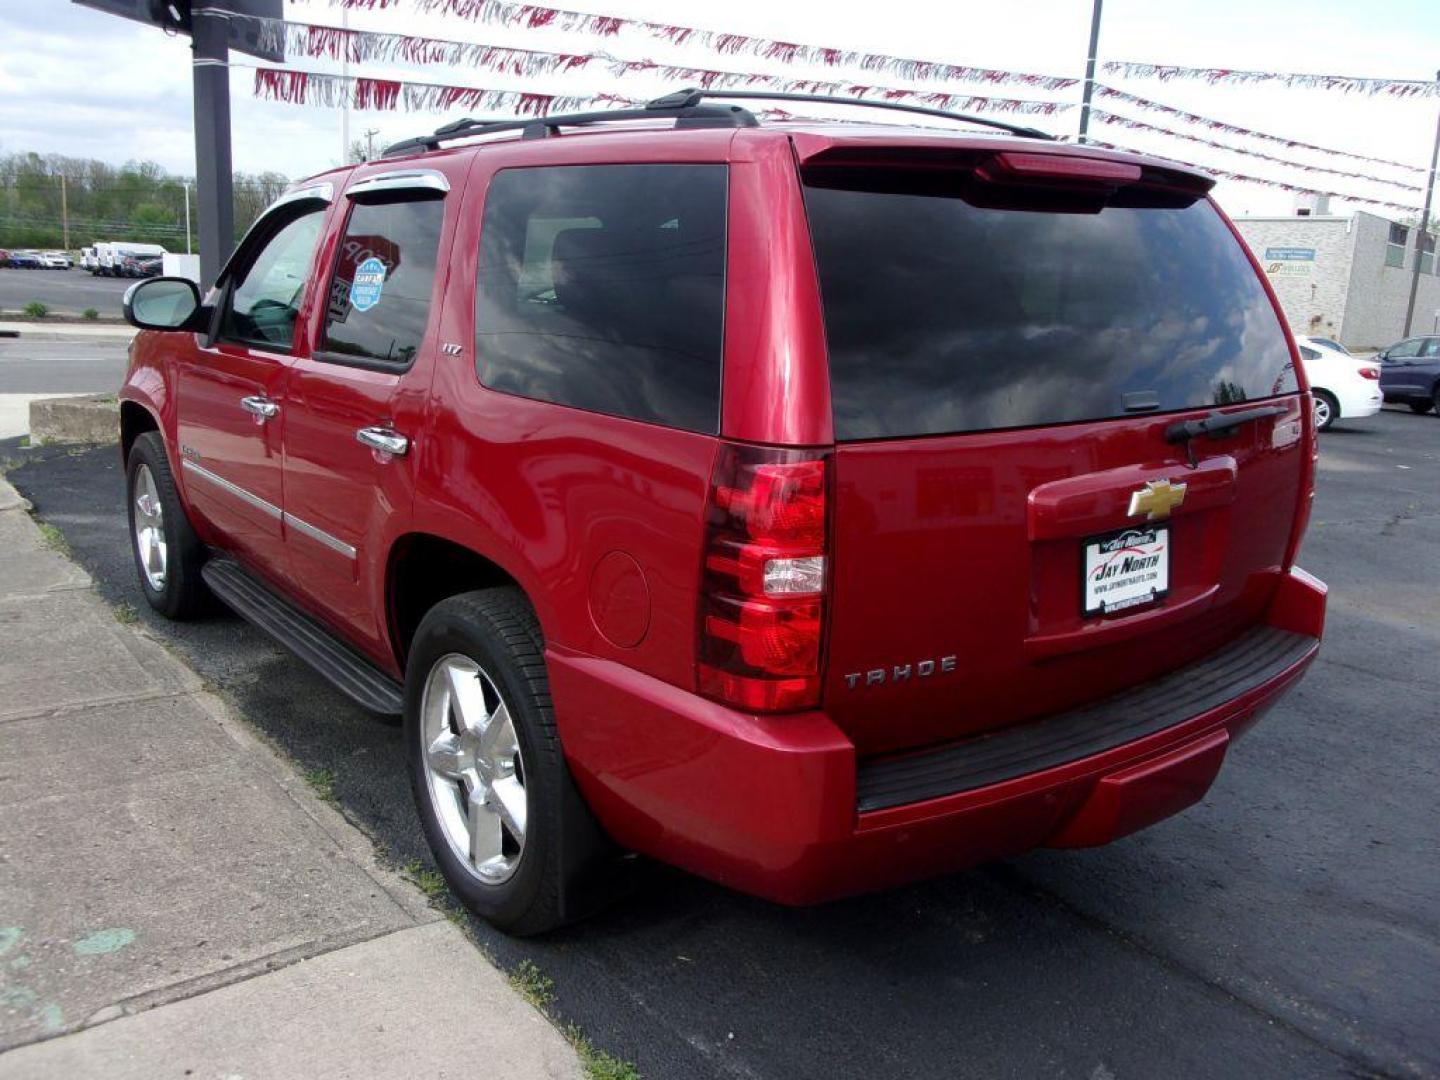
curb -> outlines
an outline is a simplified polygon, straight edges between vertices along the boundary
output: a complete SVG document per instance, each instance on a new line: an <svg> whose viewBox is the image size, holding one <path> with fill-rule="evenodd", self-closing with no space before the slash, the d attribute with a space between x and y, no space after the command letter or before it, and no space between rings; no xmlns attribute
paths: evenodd
<svg viewBox="0 0 1440 1080"><path fill-rule="evenodd" d="M0 339L35 343L54 342L90 343L97 344L127 344L135 337L133 332L119 330L109 331L90 330L67 332L63 329L49 328L33 332L2 328L0 332Z"/></svg>
<svg viewBox="0 0 1440 1080"><path fill-rule="evenodd" d="M67 322L53 320L28 322L0 319L0 339L11 340L16 339L35 342L56 341L125 342L133 339L137 332L134 328L122 323L90 323L77 321Z"/></svg>
<svg viewBox="0 0 1440 1080"><path fill-rule="evenodd" d="M0 474L0 512L18 509L27 513L33 508L31 503L14 488L4 476Z"/></svg>
<svg viewBox="0 0 1440 1080"><path fill-rule="evenodd" d="M117 441L120 428L118 400L112 395L95 395L37 399L29 403L29 424L32 443L108 443Z"/></svg>

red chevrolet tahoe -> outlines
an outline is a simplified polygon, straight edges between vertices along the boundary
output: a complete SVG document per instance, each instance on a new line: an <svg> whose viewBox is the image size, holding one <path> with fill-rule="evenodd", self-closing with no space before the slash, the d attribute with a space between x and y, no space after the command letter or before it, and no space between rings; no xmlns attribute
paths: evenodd
<svg viewBox="0 0 1440 1080"><path fill-rule="evenodd" d="M137 570L148 602L172 618L196 615L210 593L278 639L363 706L403 718L411 781L427 841L455 893L482 916L515 933L539 932L583 912L588 885L631 850L782 903L809 903L1047 846L1100 845L1201 799L1235 738L1297 681L1319 648L1326 589L1294 565L1313 496L1315 441L1302 365L1267 281L1196 173L1169 163L1050 141L1036 133L825 123L760 126L748 110L688 92L637 110L506 123L460 122L391 149L384 159L303 180L260 217L204 299L188 281L158 278L131 288L125 310L139 328L122 397L122 440Z"/></svg>

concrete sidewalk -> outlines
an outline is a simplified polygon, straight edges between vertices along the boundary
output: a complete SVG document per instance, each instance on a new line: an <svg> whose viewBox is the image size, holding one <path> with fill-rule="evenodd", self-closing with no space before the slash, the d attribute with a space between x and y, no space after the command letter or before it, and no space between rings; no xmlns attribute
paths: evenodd
<svg viewBox="0 0 1440 1080"><path fill-rule="evenodd" d="M137 332L135 328L124 324L105 324L89 325L81 323L48 322L36 321L0 321L0 334L7 338L17 337L21 340L46 342L51 341L112 341L129 342Z"/></svg>
<svg viewBox="0 0 1440 1080"><path fill-rule="evenodd" d="M370 843L201 686L192 672L100 601L84 572L50 548L13 488L0 478L0 1077L280 1077L457 1076L477 1070L508 1077L580 1077L580 1062L565 1039L408 883L376 863Z"/></svg>

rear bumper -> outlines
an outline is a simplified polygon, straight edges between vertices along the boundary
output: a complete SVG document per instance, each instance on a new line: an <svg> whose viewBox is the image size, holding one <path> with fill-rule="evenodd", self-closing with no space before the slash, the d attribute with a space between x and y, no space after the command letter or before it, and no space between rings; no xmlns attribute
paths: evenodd
<svg viewBox="0 0 1440 1080"><path fill-rule="evenodd" d="M1318 651L1325 606L1325 586L1297 569L1281 578L1264 628L1199 663L1084 710L930 753L857 766L853 744L820 712L766 718L739 713L616 664L552 648L548 656L561 739L580 787L604 826L619 843L735 888L784 903L803 904L925 877L1041 846L1086 846L1108 842L1179 811L1204 796L1231 742L1297 681Z"/></svg>
<svg viewBox="0 0 1440 1080"><path fill-rule="evenodd" d="M1339 397L1340 419L1356 419L1372 416L1380 411L1384 403L1384 396L1377 382L1368 380L1355 380L1362 385L1346 388L1345 392Z"/></svg>

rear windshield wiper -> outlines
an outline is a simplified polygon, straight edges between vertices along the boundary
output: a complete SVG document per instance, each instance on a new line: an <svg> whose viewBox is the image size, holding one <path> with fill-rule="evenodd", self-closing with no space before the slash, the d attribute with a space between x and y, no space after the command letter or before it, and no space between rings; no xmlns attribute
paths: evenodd
<svg viewBox="0 0 1440 1080"><path fill-rule="evenodd" d="M1181 421L1167 427L1164 434L1168 443L1185 443L1191 467L1197 464L1192 440L1203 435L1213 439L1221 438L1231 433L1240 426L1263 419L1286 414L1290 407L1283 405L1268 405L1227 413L1213 412L1201 419Z"/></svg>

